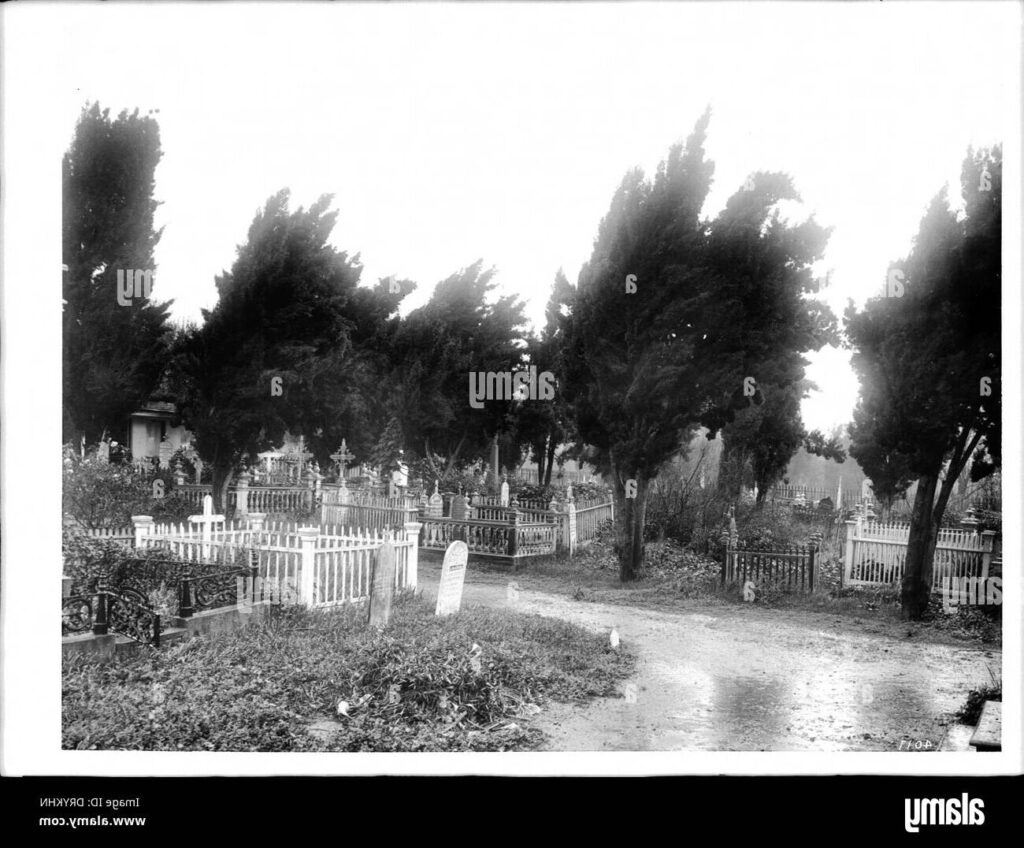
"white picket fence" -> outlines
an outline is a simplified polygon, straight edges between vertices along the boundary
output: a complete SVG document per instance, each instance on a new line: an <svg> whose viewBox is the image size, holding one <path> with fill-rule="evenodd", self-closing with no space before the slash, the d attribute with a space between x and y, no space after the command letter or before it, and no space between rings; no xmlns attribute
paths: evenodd
<svg viewBox="0 0 1024 848"><path fill-rule="evenodd" d="M909 532L909 524L886 524L855 520L847 522L847 532L843 579L844 585L897 585L902 580ZM938 591L944 578L979 577L983 579L989 577L995 533L991 530L980 533L969 530L950 528L939 530L934 559L932 584L934 590Z"/></svg>
<svg viewBox="0 0 1024 848"><path fill-rule="evenodd" d="M610 499L603 502L583 502L583 505L575 505L576 544L585 545L595 539L602 524L606 521L614 519L614 502Z"/></svg>
<svg viewBox="0 0 1024 848"><path fill-rule="evenodd" d="M202 522L186 524L156 524L146 516L133 516L136 549L161 548L174 555L193 562L222 562L237 565L257 565L264 584L264 598L269 594L315 607L331 606L368 598L373 568L385 540L390 539L396 550L396 589L415 589L417 584L419 524L414 522L394 532L324 526L303 526L290 522L264 523L262 515L239 520Z"/></svg>

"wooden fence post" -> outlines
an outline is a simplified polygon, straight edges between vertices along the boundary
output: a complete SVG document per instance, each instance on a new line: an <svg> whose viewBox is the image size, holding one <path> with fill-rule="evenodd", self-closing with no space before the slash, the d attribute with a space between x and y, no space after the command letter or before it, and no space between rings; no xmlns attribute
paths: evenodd
<svg viewBox="0 0 1024 848"><path fill-rule="evenodd" d="M301 565L300 584L300 602L312 606L315 602L316 585L315 574L315 561L316 545L320 532L318 527L304 527L297 530L300 540Z"/></svg>
<svg viewBox="0 0 1024 848"><path fill-rule="evenodd" d="M986 530L982 532L982 543L983 547L982 554L982 570L981 577L983 581L988 579L991 563L994 544L995 531L991 530Z"/></svg>
<svg viewBox="0 0 1024 848"><path fill-rule="evenodd" d="M846 543L841 583L841 589L851 578L855 544L855 539L859 534L860 524L859 520L851 520L845 522L847 528Z"/></svg>
<svg viewBox="0 0 1024 848"><path fill-rule="evenodd" d="M419 536L422 524L416 521L406 521L404 525L407 540L411 542L408 552L407 579L407 588L416 589L418 582L418 554Z"/></svg>
<svg viewBox="0 0 1024 848"><path fill-rule="evenodd" d="M507 549L508 554L513 560L513 571L516 571L517 539L519 518L518 505L517 501L513 500L509 512L509 519L510 525Z"/></svg>
<svg viewBox="0 0 1024 848"><path fill-rule="evenodd" d="M577 543L577 520L574 502L570 499L567 503L566 507L568 536L568 548L570 557L575 554Z"/></svg>

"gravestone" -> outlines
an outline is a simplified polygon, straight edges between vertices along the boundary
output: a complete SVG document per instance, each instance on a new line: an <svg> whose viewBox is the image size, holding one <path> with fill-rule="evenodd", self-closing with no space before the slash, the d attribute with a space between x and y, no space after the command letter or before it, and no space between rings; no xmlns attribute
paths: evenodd
<svg viewBox="0 0 1024 848"><path fill-rule="evenodd" d="M203 514L189 516L188 519L191 524L199 524L203 543L202 551L204 559L210 556L209 542L211 541L213 525L225 521L225 516L221 514L213 514L213 499L211 495L204 495L203 500Z"/></svg>
<svg viewBox="0 0 1024 848"><path fill-rule="evenodd" d="M861 500L865 502L870 502L872 499L871 479L866 478L862 481L861 492Z"/></svg>
<svg viewBox="0 0 1024 848"><path fill-rule="evenodd" d="M395 588L396 556L396 550L393 543L389 540L384 542L378 553L377 561L373 570L369 607L369 625L376 627L387 627L390 620L392 601Z"/></svg>
<svg viewBox="0 0 1024 848"><path fill-rule="evenodd" d="M435 481L435 490L428 500L427 511L428 516L434 518L441 518L443 515L443 499L438 490L439 481Z"/></svg>
<svg viewBox="0 0 1024 848"><path fill-rule="evenodd" d="M165 469L170 467L170 461L173 453L171 443L164 439L159 446L159 464L161 468Z"/></svg>
<svg viewBox="0 0 1024 848"><path fill-rule="evenodd" d="M503 507L508 507L510 503L509 485L508 485L507 481L503 481L500 490L500 505Z"/></svg>
<svg viewBox="0 0 1024 848"><path fill-rule="evenodd" d="M465 520L467 516L467 498L460 492L452 498L451 513L452 520Z"/></svg>
<svg viewBox="0 0 1024 848"><path fill-rule="evenodd" d="M201 477L203 469L203 461L197 457L194 459L195 481L197 485L201 483Z"/></svg>
<svg viewBox="0 0 1024 848"><path fill-rule="evenodd" d="M464 541L455 541L448 546L443 562L435 612L435 616L445 616L459 611L461 602L468 559L468 547Z"/></svg>

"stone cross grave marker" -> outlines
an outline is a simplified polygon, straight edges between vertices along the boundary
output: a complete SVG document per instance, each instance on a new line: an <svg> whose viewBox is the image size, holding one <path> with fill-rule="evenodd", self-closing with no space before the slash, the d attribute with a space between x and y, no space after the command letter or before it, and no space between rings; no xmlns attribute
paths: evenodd
<svg viewBox="0 0 1024 848"><path fill-rule="evenodd" d="M214 523L222 522L226 519L224 515L217 515L213 514L213 499L211 495L205 495L203 499L203 513L198 515L193 515L188 518L190 523L200 525L203 543L203 554L204 558L208 558L210 554L209 543L212 537L212 527Z"/></svg>
<svg viewBox="0 0 1024 848"><path fill-rule="evenodd" d="M443 561L435 612L435 616L445 616L459 611L461 604L464 583L468 559L468 545L463 541L455 541L448 546Z"/></svg>
<svg viewBox="0 0 1024 848"><path fill-rule="evenodd" d="M503 507L508 507L510 503L509 487L507 481L503 481L500 490L500 505Z"/></svg>
<svg viewBox="0 0 1024 848"><path fill-rule="evenodd" d="M435 489L428 500L428 509L427 513L429 517L440 518L443 516L443 499L438 490L439 481L435 481Z"/></svg>
<svg viewBox="0 0 1024 848"><path fill-rule="evenodd" d="M369 604L369 625L376 627L387 627L390 620L392 603L395 587L396 561L396 550L391 541L387 540L379 550L376 564L373 571Z"/></svg>
<svg viewBox="0 0 1024 848"><path fill-rule="evenodd" d="M337 469L338 477L344 480L348 461L354 458L354 454L349 451L347 447L346 440L343 438L340 446L336 452L330 455L330 459L334 461Z"/></svg>

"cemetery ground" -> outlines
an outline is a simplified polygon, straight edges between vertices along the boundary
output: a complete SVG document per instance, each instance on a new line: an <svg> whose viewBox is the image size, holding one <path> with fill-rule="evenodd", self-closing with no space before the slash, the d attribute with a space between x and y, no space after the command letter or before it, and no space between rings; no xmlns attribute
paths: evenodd
<svg viewBox="0 0 1024 848"><path fill-rule="evenodd" d="M901 622L894 592L825 590L813 596L773 596L745 603L736 590L718 587L714 564L665 543L648 544L649 575L632 585L619 584L614 559L606 544L598 544L571 560L536 561L514 576L504 568L471 562L463 609L482 605L533 613L579 624L606 638L614 626L624 648L638 653L636 673L620 685L614 698L600 698L583 705L550 705L533 723L544 735L544 750L863 751L936 750L971 692L991 685L1001 677L999 627L976 609L947 616L940 611L929 622ZM420 584L429 599L439 570L428 561L420 564Z"/></svg>
<svg viewBox="0 0 1024 848"><path fill-rule="evenodd" d="M201 751L501 751L536 747L543 735L529 720L552 700L576 701L599 695L614 695L634 666L631 652L611 650L606 636L557 619L481 607L446 617L435 617L433 601L403 593L396 596L390 625L384 631L366 626L367 606L362 602L319 611L293 605L278 607L268 620L213 639L195 639L106 664L80 658L65 659L63 672L63 747L67 749Z"/></svg>

